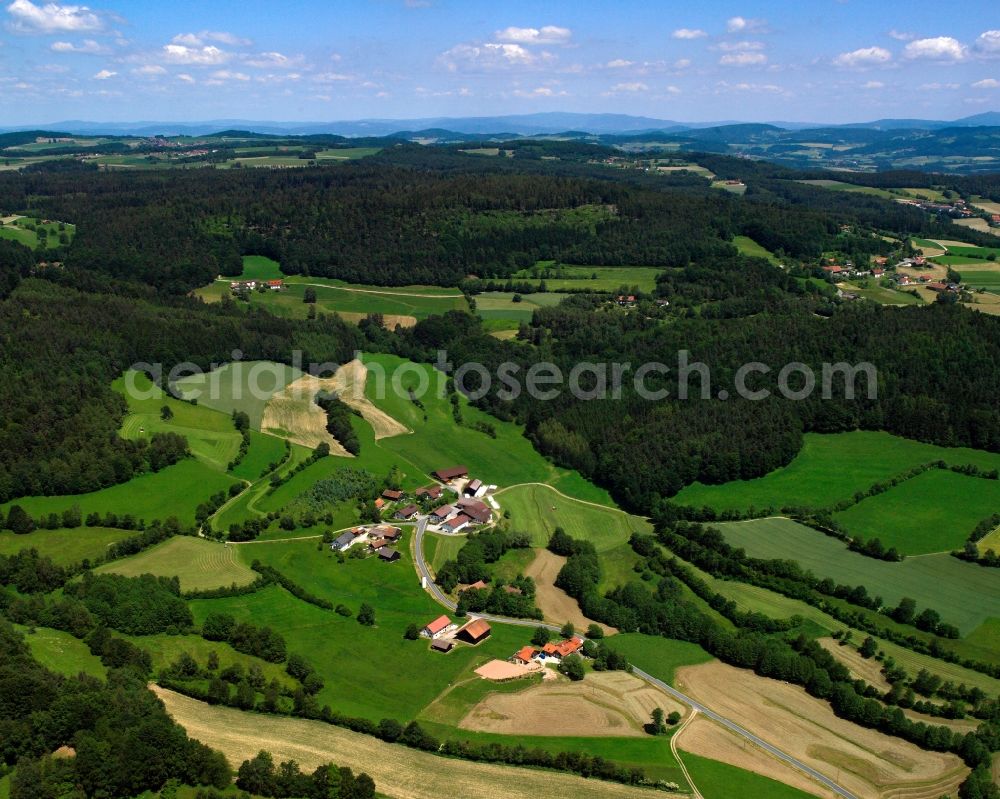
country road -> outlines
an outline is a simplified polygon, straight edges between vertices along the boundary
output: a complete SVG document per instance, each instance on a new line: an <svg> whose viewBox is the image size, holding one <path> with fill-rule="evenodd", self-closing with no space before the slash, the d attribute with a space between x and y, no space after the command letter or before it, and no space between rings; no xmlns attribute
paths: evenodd
<svg viewBox="0 0 1000 799"><path fill-rule="evenodd" d="M820 783L845 799L860 799L849 791L807 764L784 752L738 724L715 712L700 702L638 668L633 667L633 674L661 689L679 701L719 724ZM456 606L433 580L430 570L423 557L423 538L428 522L427 518L423 518L416 525L413 544L415 561L421 578L426 582L426 588L438 603L454 612ZM490 622L535 628L540 626L559 633L560 627L528 619L521 619L483 614L475 614Z"/></svg>

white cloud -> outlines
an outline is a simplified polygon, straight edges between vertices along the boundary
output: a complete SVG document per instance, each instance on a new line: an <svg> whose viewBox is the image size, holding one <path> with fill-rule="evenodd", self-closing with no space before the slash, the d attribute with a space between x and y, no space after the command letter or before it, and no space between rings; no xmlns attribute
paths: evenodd
<svg viewBox="0 0 1000 799"><path fill-rule="evenodd" d="M705 37L708 35L706 31L699 29L681 28L673 31L672 37L676 39L687 40L691 40Z"/></svg>
<svg viewBox="0 0 1000 799"><path fill-rule="evenodd" d="M881 81L871 80L863 84L861 88L868 90L875 90L884 88L885 84Z"/></svg>
<svg viewBox="0 0 1000 799"><path fill-rule="evenodd" d="M722 56L719 61L719 65L730 66L750 66L763 65L768 61L767 56L762 53L756 52L740 52L727 54Z"/></svg>
<svg viewBox="0 0 1000 799"><path fill-rule="evenodd" d="M132 70L132 74L143 76L159 76L167 73L167 70L163 66L150 64L139 67Z"/></svg>
<svg viewBox="0 0 1000 799"><path fill-rule="evenodd" d="M232 46L248 46L253 43L249 40L228 32L220 31L203 31L196 33L182 33L173 37L172 43L184 45L191 47L201 47L207 42L215 42Z"/></svg>
<svg viewBox="0 0 1000 799"><path fill-rule="evenodd" d="M1000 80L992 78L988 78L973 83L971 84L972 88L981 89L996 89L1000 88Z"/></svg>
<svg viewBox="0 0 1000 799"><path fill-rule="evenodd" d="M526 98L544 98L560 96L567 96L567 91L559 91L547 86L543 86L530 90L516 89L512 92L516 96Z"/></svg>
<svg viewBox="0 0 1000 799"><path fill-rule="evenodd" d="M617 92L641 92L648 91L649 88L647 84L640 82L624 82L616 84L612 87L612 91Z"/></svg>
<svg viewBox="0 0 1000 799"><path fill-rule="evenodd" d="M692 61L689 59L679 59L672 63L673 69L678 70L682 70L686 69L692 65Z"/></svg>
<svg viewBox="0 0 1000 799"><path fill-rule="evenodd" d="M275 51L254 54L243 59L250 66L261 68L282 69L292 69L301 65L302 59L298 57L292 58Z"/></svg>
<svg viewBox="0 0 1000 799"><path fill-rule="evenodd" d="M787 92L783 87L773 84L764 84L745 82L741 82L733 84L723 81L717 84L717 91L732 91L758 93L783 94L787 94Z"/></svg>
<svg viewBox="0 0 1000 799"><path fill-rule="evenodd" d="M893 29L888 32L889 37L899 41L910 41L917 38L916 34L909 32Z"/></svg>
<svg viewBox="0 0 1000 799"><path fill-rule="evenodd" d="M107 47L103 46L93 39L87 39L78 44L74 44L66 41L56 41L50 45L50 49L55 52L64 53L93 54L105 54L110 51Z"/></svg>
<svg viewBox="0 0 1000 799"><path fill-rule="evenodd" d="M168 44L163 47L163 53L167 61L177 64L181 64L209 66L223 64L229 60L230 54L212 45L208 45L200 47L191 47L180 44Z"/></svg>
<svg viewBox="0 0 1000 799"><path fill-rule="evenodd" d="M541 62L554 60L554 56L544 51L537 55L519 44L511 43L486 43L481 45L467 44L459 44L442 53L438 60L449 70L454 72L463 67L486 69L506 68L518 66L525 67L533 66Z"/></svg>
<svg viewBox="0 0 1000 799"><path fill-rule="evenodd" d="M633 61L622 59L615 59L606 63L606 68L615 69L622 68L626 68L631 66L635 63Z"/></svg>
<svg viewBox="0 0 1000 799"><path fill-rule="evenodd" d="M963 60L967 54L967 48L957 40L951 37L942 36L915 40L906 45L904 52L904 56L909 59L924 59L940 61L956 61Z"/></svg>
<svg viewBox="0 0 1000 799"><path fill-rule="evenodd" d="M92 77L96 80L106 80L111 78L117 75L119 73L105 69L102 69Z"/></svg>
<svg viewBox="0 0 1000 799"><path fill-rule="evenodd" d="M727 20L726 30L731 33L744 32L762 32L766 30L766 20L760 19L750 19L739 16L735 16Z"/></svg>
<svg viewBox="0 0 1000 799"><path fill-rule="evenodd" d="M861 68L886 64L892 60L892 54L884 48L874 46L843 53L834 58L833 63L837 66L847 68Z"/></svg>
<svg viewBox="0 0 1000 799"><path fill-rule="evenodd" d="M324 72L313 76L312 81L319 83L329 84L331 83L346 82L354 80L353 76L341 73L329 72Z"/></svg>
<svg viewBox="0 0 1000 799"><path fill-rule="evenodd" d="M81 32L101 30L104 26L101 16L86 6L68 5L60 5L53 2L38 6L29 0L14 0L6 8L12 19L10 26L18 32L48 34L62 32Z"/></svg>
<svg viewBox="0 0 1000 799"><path fill-rule="evenodd" d="M194 78L189 74L183 73L179 73L177 76L178 80L183 81L181 82L192 84L196 82Z"/></svg>
<svg viewBox="0 0 1000 799"><path fill-rule="evenodd" d="M975 41L974 46L977 53L988 58L1000 57L1000 30L989 30L982 33Z"/></svg>
<svg viewBox="0 0 1000 799"><path fill-rule="evenodd" d="M572 35L572 31L567 28L549 25L538 28L509 27L498 31L494 34L495 41L532 45L545 45L564 44L568 43Z"/></svg>
<svg viewBox="0 0 1000 799"><path fill-rule="evenodd" d="M748 40L733 42L721 42L714 48L726 52L757 51L765 49L765 43L757 41L749 41Z"/></svg>
<svg viewBox="0 0 1000 799"><path fill-rule="evenodd" d="M220 70L212 73L211 78L224 81L226 80L249 81L250 79L249 75L238 71Z"/></svg>
<svg viewBox="0 0 1000 799"><path fill-rule="evenodd" d="M922 84L918 88L923 91L954 90L959 88L959 83L951 83L931 82Z"/></svg>
<svg viewBox="0 0 1000 799"><path fill-rule="evenodd" d="M678 87L674 85L668 85L665 89L666 92L670 94L679 94L683 91Z"/></svg>

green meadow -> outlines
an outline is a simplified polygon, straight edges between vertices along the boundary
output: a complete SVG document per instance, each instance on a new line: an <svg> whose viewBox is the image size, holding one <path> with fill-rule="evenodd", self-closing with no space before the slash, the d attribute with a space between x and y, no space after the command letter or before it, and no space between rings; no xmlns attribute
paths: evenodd
<svg viewBox="0 0 1000 799"><path fill-rule="evenodd" d="M814 795L767 777L730 765L686 752L682 750L681 757L687 767L693 781L704 799L729 799L736 796L747 797L766 797L766 799L808 799Z"/></svg>
<svg viewBox="0 0 1000 799"><path fill-rule="evenodd" d="M626 543L634 532L650 533L653 528L646 520L612 508L596 506L561 495L548 486L531 484L502 489L496 496L497 501L505 511L509 511L511 529L529 533L535 546L545 547L556 527L562 527L570 536L591 541L599 551L606 551Z"/></svg>
<svg viewBox="0 0 1000 799"><path fill-rule="evenodd" d="M447 560L454 559L467 540L466 536L460 535L447 535L427 532L422 539L424 550L423 555L425 560L436 573Z"/></svg>
<svg viewBox="0 0 1000 799"><path fill-rule="evenodd" d="M253 482L265 474L268 466L281 460L285 452L285 445L284 440L273 435L260 433L254 430L249 430L250 447L242 461L230 473L235 477Z"/></svg>
<svg viewBox="0 0 1000 799"><path fill-rule="evenodd" d="M446 656L430 651L427 640L407 641L402 636L410 623L422 626L441 614L442 608L421 588L406 544L400 546L401 560L390 564L376 558L348 559L341 564L327 546L318 548L315 540L241 545L239 553L245 563L257 559L276 568L309 591L332 602L345 604L356 614L362 602L368 602L376 612L376 626L367 628L350 618L307 604L275 585L250 595L224 599L191 601L192 610L199 621L214 612L230 613L239 619L273 627L285 636L290 651L304 655L317 669L326 683L317 700L347 714L377 719L387 716L409 721L450 683L492 657L506 658L527 641L525 630L494 624L492 637L477 647L460 646Z"/></svg>
<svg viewBox="0 0 1000 799"><path fill-rule="evenodd" d="M631 288L636 287L643 292L652 292L656 285L656 276L665 270L661 267L635 266L594 266L559 264L549 261L540 261L534 267L517 272L511 277L515 282L530 281L537 287L544 281L547 291L576 291L615 292L624 287ZM549 273L549 277L541 277L545 271Z"/></svg>
<svg viewBox="0 0 1000 799"><path fill-rule="evenodd" d="M251 426L259 430L264 408L269 398L303 375L302 371L294 367L269 361L229 362L210 372L184 377L176 382L176 391L186 399L197 399L198 405L208 407L230 416L234 410L244 411L250 418Z"/></svg>
<svg viewBox="0 0 1000 799"><path fill-rule="evenodd" d="M166 395L143 374L131 371L112 383L112 388L124 396L130 412L123 421L119 434L127 440L150 439L155 433L172 432L186 437L193 455L211 467L224 471L238 453L241 439L233 424L231 417L204 404L194 405ZM163 407L169 408L172 415L167 421L162 418Z"/></svg>
<svg viewBox="0 0 1000 799"><path fill-rule="evenodd" d="M504 320L515 322L530 322L536 309L558 305L566 296L555 293L542 292L520 295L510 292L484 292L474 297L476 305L476 314L486 321ZM515 301L515 297L522 298Z"/></svg>
<svg viewBox="0 0 1000 799"><path fill-rule="evenodd" d="M959 560L946 554L911 557L897 563L878 560L850 551L843 542L783 517L717 524L731 545L742 548L753 558L793 560L820 577L829 577L840 583L852 586L865 585L871 596L880 595L885 606L894 606L904 597L913 597L919 609L929 607L939 612L944 621L955 624L965 636L990 618L1000 618L1000 584L991 570Z"/></svg>
<svg viewBox="0 0 1000 799"><path fill-rule="evenodd" d="M25 549L34 548L43 556L51 557L56 564L63 565L72 565L104 555L109 545L127 538L136 533L117 529L98 527L80 527L75 529L37 530L27 535L18 535L8 531L0 532L0 555L12 555Z"/></svg>
<svg viewBox="0 0 1000 799"><path fill-rule="evenodd" d="M348 147L323 150L317 152L316 157L317 161L324 160L354 160L376 154L383 149L379 147Z"/></svg>
<svg viewBox="0 0 1000 799"><path fill-rule="evenodd" d="M775 255L751 238L744 236L735 236L733 243L741 254L752 257L763 258L775 265L779 265L780 261Z"/></svg>
<svg viewBox="0 0 1000 799"><path fill-rule="evenodd" d="M33 632L21 626L16 627L23 634L34 658L45 667L59 674L73 676L83 673L102 679L106 676L106 670L99 657L92 654L84 642L63 631L46 628L38 628Z"/></svg>
<svg viewBox="0 0 1000 799"><path fill-rule="evenodd" d="M879 538L887 547L891 546L908 555L916 555L960 549L969 535L979 522L1000 510L1000 481L972 477L941 469L931 469L878 495L864 499L859 503L833 516L851 535L864 539Z"/></svg>
<svg viewBox="0 0 1000 799"><path fill-rule="evenodd" d="M32 518L60 512L75 505L80 507L85 517L90 512L125 514L150 522L155 519L163 520L175 515L182 523L193 524L196 507L215 493L227 491L233 479L195 459L187 459L154 473L141 475L127 482L94 492L76 495L24 497L1 507L5 512L11 504L20 504Z"/></svg>
<svg viewBox="0 0 1000 799"><path fill-rule="evenodd" d="M268 257L259 255L244 255L243 260L243 271L237 280L261 280L280 279L285 277L278 262Z"/></svg>
<svg viewBox="0 0 1000 799"><path fill-rule="evenodd" d="M888 190L865 186L857 185L829 179L816 179L814 180L797 180L796 182L833 190L852 192L880 197L886 199L895 199L898 195Z"/></svg>
<svg viewBox="0 0 1000 799"><path fill-rule="evenodd" d="M622 654L634 665L652 676L669 684L673 683L676 670L684 666L701 664L713 660L712 656L695 643L636 633L620 633L606 638L609 647Z"/></svg>
<svg viewBox="0 0 1000 799"><path fill-rule="evenodd" d="M871 280L847 283L845 290L856 294L865 299L885 305L907 305L922 304L923 300L918 296L877 284Z"/></svg>
<svg viewBox="0 0 1000 799"><path fill-rule="evenodd" d="M985 470L1000 468L1000 455L966 448L944 448L876 431L854 431L837 434L805 434L802 449L790 464L759 478L716 485L695 483L682 489L672 500L680 505L737 510L794 507L825 508L852 497L857 492L866 490L875 483L889 479L919 465L938 460L955 465L974 464Z"/></svg>
<svg viewBox="0 0 1000 799"><path fill-rule="evenodd" d="M38 248L41 238L38 231L45 230L45 245L47 249L53 249L60 246L60 235L64 234L70 243L75 233L75 225L50 221L44 224L42 219L26 217L19 217L11 222L5 223L0 223L0 237L18 242L33 249ZM62 223L63 229L59 230Z"/></svg>
<svg viewBox="0 0 1000 799"><path fill-rule="evenodd" d="M974 289L983 289L995 292L1000 292L1000 264L995 271L988 271L964 269L959 266L958 270L961 277L962 282L967 284Z"/></svg>

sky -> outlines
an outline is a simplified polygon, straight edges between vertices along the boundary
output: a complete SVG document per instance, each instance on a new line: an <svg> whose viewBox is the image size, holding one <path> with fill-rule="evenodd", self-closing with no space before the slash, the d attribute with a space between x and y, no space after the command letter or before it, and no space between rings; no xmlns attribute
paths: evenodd
<svg viewBox="0 0 1000 799"><path fill-rule="evenodd" d="M702 3L490 0L239 0L93 0L93 5L25 0L0 0L0 125L22 125L76 119L113 122L217 120L316 121L476 116L561 111L625 113L679 121L786 121L838 123L892 117L950 119L1000 109L1000 7L995 0L882 2L878 0L771 0Z"/></svg>

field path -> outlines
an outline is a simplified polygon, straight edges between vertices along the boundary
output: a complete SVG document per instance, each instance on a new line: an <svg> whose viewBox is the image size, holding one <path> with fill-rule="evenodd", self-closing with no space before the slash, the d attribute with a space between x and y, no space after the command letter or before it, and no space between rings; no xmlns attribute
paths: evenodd
<svg viewBox="0 0 1000 799"><path fill-rule="evenodd" d="M691 777L689 772L678 750L678 740L687 727L698 717L698 711L696 707L692 711L673 735L670 741L670 746L672 754L680 767L685 778L692 791L692 799L704 799Z"/></svg>

